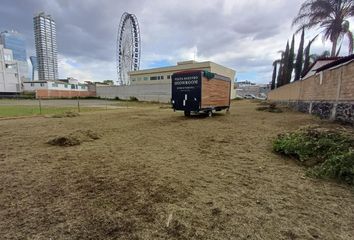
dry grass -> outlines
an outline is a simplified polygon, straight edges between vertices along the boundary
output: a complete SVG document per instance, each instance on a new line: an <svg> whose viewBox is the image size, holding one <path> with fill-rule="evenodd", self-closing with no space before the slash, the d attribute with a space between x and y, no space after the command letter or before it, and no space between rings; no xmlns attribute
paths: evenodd
<svg viewBox="0 0 354 240"><path fill-rule="evenodd" d="M350 188L339 184L305 177L305 169L271 152L271 142L279 133L295 129L305 124L324 123L310 116L293 112L278 114L255 111L257 105L248 101L238 101L233 103L230 114L219 114L212 118L195 116L187 119L179 113L153 105L144 104L144 107L114 110L107 112L86 113L74 118L47 118L4 120L0 122L0 239L244 239L354 239L354 195ZM78 145L65 148L46 144L47 140L59 136L68 136L78 131L85 132L89 130L98 133L100 138L94 141L85 141Z"/></svg>

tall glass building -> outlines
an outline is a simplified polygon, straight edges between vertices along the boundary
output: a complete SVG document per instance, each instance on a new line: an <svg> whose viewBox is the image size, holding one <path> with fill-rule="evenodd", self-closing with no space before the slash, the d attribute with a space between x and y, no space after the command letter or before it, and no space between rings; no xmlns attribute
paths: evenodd
<svg viewBox="0 0 354 240"><path fill-rule="evenodd" d="M58 79L58 70L57 55L56 32L56 26L55 22L50 15L47 15L43 12L33 18L34 22L34 29L36 52L37 58L38 76L39 80L54 80Z"/></svg>
<svg viewBox="0 0 354 240"><path fill-rule="evenodd" d="M36 56L30 56L30 59L32 67L32 79L30 80L34 81L35 77L35 72L38 71L38 61Z"/></svg>
<svg viewBox="0 0 354 240"><path fill-rule="evenodd" d="M18 63L20 77L22 78L26 78L26 81L29 77L29 74L28 67L26 51L26 44L24 36L20 33L12 30L13 31L5 31L0 33L0 42L4 47L4 48L12 50L13 56L13 60Z"/></svg>

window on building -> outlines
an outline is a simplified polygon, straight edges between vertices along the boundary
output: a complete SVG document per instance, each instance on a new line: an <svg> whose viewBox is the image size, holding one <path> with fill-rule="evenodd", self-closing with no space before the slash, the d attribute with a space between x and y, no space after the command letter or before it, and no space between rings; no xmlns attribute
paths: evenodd
<svg viewBox="0 0 354 240"><path fill-rule="evenodd" d="M10 54L4 54L4 60L7 61L12 61L12 58Z"/></svg>
<svg viewBox="0 0 354 240"><path fill-rule="evenodd" d="M65 86L63 87L68 88L68 85L66 84L63 85Z"/></svg>
<svg viewBox="0 0 354 240"><path fill-rule="evenodd" d="M85 86L81 86L81 89L85 90L83 89L87 88Z"/></svg>
<svg viewBox="0 0 354 240"><path fill-rule="evenodd" d="M143 81L149 80L149 78L147 77L142 78L145 80Z"/></svg>
<svg viewBox="0 0 354 240"><path fill-rule="evenodd" d="M161 76L160 79L163 80L164 78L164 76Z"/></svg>
<svg viewBox="0 0 354 240"><path fill-rule="evenodd" d="M152 76L151 75L150 80L157 80L157 76Z"/></svg>
<svg viewBox="0 0 354 240"><path fill-rule="evenodd" d="M44 83L40 83L40 87L44 87Z"/></svg>
<svg viewBox="0 0 354 240"><path fill-rule="evenodd" d="M30 86L33 87L34 87L34 83L31 83Z"/></svg>
<svg viewBox="0 0 354 240"><path fill-rule="evenodd" d="M135 78L131 78L132 81L135 81L137 79Z"/></svg>
<svg viewBox="0 0 354 240"><path fill-rule="evenodd" d="M170 79L171 77L171 75L167 75L167 79Z"/></svg>

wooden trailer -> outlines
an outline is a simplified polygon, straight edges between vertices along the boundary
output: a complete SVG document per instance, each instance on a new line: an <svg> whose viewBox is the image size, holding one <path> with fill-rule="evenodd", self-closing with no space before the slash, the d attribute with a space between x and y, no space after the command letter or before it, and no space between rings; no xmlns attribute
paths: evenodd
<svg viewBox="0 0 354 240"><path fill-rule="evenodd" d="M184 111L185 116L190 116L191 112L196 113L205 112L211 117L214 111L220 111L224 109L229 110L230 106L231 82L230 78L206 71L200 70L193 71L178 72L172 75L172 97L171 101L173 109L176 110Z"/></svg>

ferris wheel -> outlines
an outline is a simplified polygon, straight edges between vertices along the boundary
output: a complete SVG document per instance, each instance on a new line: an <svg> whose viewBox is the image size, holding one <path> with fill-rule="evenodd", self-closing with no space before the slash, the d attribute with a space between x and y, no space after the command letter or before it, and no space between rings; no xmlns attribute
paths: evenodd
<svg viewBox="0 0 354 240"><path fill-rule="evenodd" d="M129 71L134 71L139 70L141 50L140 41L140 34L139 27L137 19L135 15L124 12L121 18L118 30L116 58L117 66L118 81L118 85L130 85L130 80L128 74Z"/></svg>

